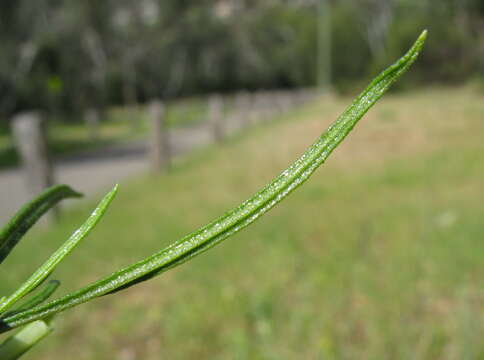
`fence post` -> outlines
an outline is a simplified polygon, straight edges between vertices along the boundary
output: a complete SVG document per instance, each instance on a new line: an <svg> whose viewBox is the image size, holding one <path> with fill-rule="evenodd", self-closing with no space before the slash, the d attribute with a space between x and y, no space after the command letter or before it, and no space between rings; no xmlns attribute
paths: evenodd
<svg viewBox="0 0 484 360"><path fill-rule="evenodd" d="M225 131L223 122L224 110L224 103L223 99L220 95L216 94L211 96L209 100L209 109L210 125L211 125L215 142L219 143L223 141L225 136Z"/></svg>
<svg viewBox="0 0 484 360"><path fill-rule="evenodd" d="M166 122L164 107L163 103L159 100L153 100L149 106L151 122L152 139L150 149L152 171L156 173L161 171L169 169L171 160L171 152L169 135Z"/></svg>
<svg viewBox="0 0 484 360"><path fill-rule="evenodd" d="M286 109L287 112L292 111L294 107L294 97L292 92L288 90L287 89L284 93L284 98Z"/></svg>
<svg viewBox="0 0 484 360"><path fill-rule="evenodd" d="M279 90L275 92L275 99L274 99L276 111L277 111L278 115L282 115L285 114L286 109L284 97L283 92L282 90Z"/></svg>
<svg viewBox="0 0 484 360"><path fill-rule="evenodd" d="M12 120L12 130L16 147L21 160L26 179L26 185L31 196L35 196L46 188L54 184L53 168L49 157L46 136L46 123L37 111L18 113Z"/></svg>
<svg viewBox="0 0 484 360"><path fill-rule="evenodd" d="M236 94L234 104L234 110L239 128L247 127L250 121L251 103L250 93L244 90Z"/></svg>
<svg viewBox="0 0 484 360"><path fill-rule="evenodd" d="M270 91L262 91L260 94L261 114L262 121L266 121L271 119L274 115L273 110L274 112L274 107L272 104L272 95Z"/></svg>
<svg viewBox="0 0 484 360"><path fill-rule="evenodd" d="M88 136L91 141L95 141L99 139L99 113L97 109L91 108L86 111L85 116L85 124L88 132Z"/></svg>
<svg viewBox="0 0 484 360"><path fill-rule="evenodd" d="M261 94L260 90L259 90L252 93L251 106L250 120L250 124L253 125L259 122L261 118L261 107L260 94Z"/></svg>

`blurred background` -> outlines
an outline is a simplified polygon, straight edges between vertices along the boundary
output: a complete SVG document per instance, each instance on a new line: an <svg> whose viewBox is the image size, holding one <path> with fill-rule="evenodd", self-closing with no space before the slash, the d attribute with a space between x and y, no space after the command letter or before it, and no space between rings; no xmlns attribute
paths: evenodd
<svg viewBox="0 0 484 360"><path fill-rule="evenodd" d="M86 107L137 104L155 97L170 99L214 92L232 92L244 89L313 87L318 82L318 36L323 38L326 52L319 55L329 57L330 84L337 90L353 91L356 84L364 82L385 64L398 58L422 29L428 28L433 36L422 59L403 83L408 86L435 83L462 83L474 78L484 69L484 46L482 37L484 6L480 0L394 0L332 1L302 0L296 1L272 0L261 2L245 0L196 1L102 1L64 2L42 0L34 3L25 1L7 1L2 4L1 19L1 113L4 118L21 109L39 108L64 116L66 121L76 121L76 114Z"/></svg>
<svg viewBox="0 0 484 360"><path fill-rule="evenodd" d="M118 182L122 189L107 218L55 274L65 293L154 252L241 202L294 160L339 114L376 74L401 56L425 28L430 34L421 57L309 183L260 222L197 260L119 295L106 297L59 316L58 329L29 358L63 359L65 353L74 353L81 359L343 359L484 359L484 262L482 193L484 136L484 2L480 0L197 0L117 0L93 1L16 0L0 3L0 218L5 223L22 204L44 188L55 183L67 183L86 194L86 200L70 202L24 240L1 268L0 296L10 292L81 223L102 193Z"/></svg>

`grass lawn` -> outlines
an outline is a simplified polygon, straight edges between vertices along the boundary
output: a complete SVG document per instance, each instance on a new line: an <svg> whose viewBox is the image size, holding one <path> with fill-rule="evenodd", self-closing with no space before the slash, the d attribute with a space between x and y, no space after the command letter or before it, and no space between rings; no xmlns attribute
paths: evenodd
<svg viewBox="0 0 484 360"><path fill-rule="evenodd" d="M311 180L254 225L204 255L153 280L116 295L104 297L59 315L55 333L24 358L28 359L65 359L66 354L75 354L76 359L440 359L484 359L484 218L483 193L484 165L484 96L468 88L452 89L429 89L384 97ZM241 202L294 160L346 106L351 99L335 97L308 106L282 121L266 124L234 138L220 147L211 147L177 163L172 173L154 178L144 177L123 188L107 215L88 239L60 267L53 277L62 280L61 294L70 291L154 252ZM12 290L88 216L89 208L81 207L67 212L55 229L33 231L3 265L0 295Z"/></svg>

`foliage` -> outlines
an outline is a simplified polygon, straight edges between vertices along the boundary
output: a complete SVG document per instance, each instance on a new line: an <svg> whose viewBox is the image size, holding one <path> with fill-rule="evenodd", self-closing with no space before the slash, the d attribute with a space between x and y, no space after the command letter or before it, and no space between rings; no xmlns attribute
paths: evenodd
<svg viewBox="0 0 484 360"><path fill-rule="evenodd" d="M277 204L296 188L305 182L343 140L363 116L408 69L415 60L422 48L426 38L425 30L409 51L403 57L374 79L327 131L295 162L265 187L238 207L212 222L146 259L120 270L109 276L72 293L44 305L40 304L49 297L57 287L59 283L50 283L49 287L20 307L12 311L7 311L42 283L58 265L98 223L116 194L117 187L107 194L84 224L22 285L11 295L0 299L1 326L0 331L4 332L26 324L25 329L8 339L0 349L4 359L16 358L24 351L44 336L33 336L30 342L24 340L24 347L14 346L12 351L10 344L18 344L23 336L35 327L41 326L46 334L50 329L47 323L57 313L104 295L110 294L147 280L183 263L204 252L251 224ZM3 243L16 242L39 217L40 209L45 210L52 207L62 198L59 194L78 195L65 186L47 190L47 191L24 208L2 233ZM12 234L19 234L12 239Z"/></svg>

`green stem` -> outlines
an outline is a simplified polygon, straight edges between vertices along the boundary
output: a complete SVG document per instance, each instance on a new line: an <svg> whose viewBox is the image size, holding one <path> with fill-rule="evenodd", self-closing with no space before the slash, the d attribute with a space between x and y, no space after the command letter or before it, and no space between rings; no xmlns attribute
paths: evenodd
<svg viewBox="0 0 484 360"><path fill-rule="evenodd" d="M66 256L72 252L82 239L86 237L99 221L117 193L118 185L113 190L104 197L98 206L91 215L79 229L75 231L67 241L40 267L35 271L27 281L23 284L10 296L0 304L0 314L12 307L16 302L33 290L45 280L55 268Z"/></svg>

